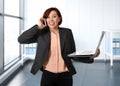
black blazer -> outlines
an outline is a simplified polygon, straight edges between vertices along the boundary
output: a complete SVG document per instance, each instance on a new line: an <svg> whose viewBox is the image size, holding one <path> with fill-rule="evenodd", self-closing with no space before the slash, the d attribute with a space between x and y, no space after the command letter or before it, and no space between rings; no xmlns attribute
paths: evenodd
<svg viewBox="0 0 120 86"><path fill-rule="evenodd" d="M37 25L34 25L34 26L22 33L18 38L19 43L24 44L35 43L36 41L37 45L37 49L35 58L34 63L31 70L31 73L36 74L39 69L43 70L42 69L42 67L45 61L47 60L50 48L50 33L49 28L44 28L46 29L39 30ZM70 73L72 75L76 73L76 71L72 63L71 58L70 59L67 55L71 53L76 51L75 43L74 40L73 35L71 30L67 28L61 28L59 27L60 40L61 52L63 59L66 65L67 66ZM90 59L89 57L87 58L77 58L73 57L72 59L79 62L89 63L93 63L94 61L94 59Z"/></svg>
<svg viewBox="0 0 120 86"><path fill-rule="evenodd" d="M39 69L42 69L42 67L45 61L47 60L50 49L50 32L48 27L44 29L40 30L39 30L37 25L34 25L34 26L22 33L18 38L19 43L24 44L34 43L37 42L37 49L35 58L31 71L31 73L36 74ZM61 52L63 59L71 75L75 74L76 72L76 71L73 65L71 60L67 55L71 53L76 51L75 44L72 32L70 29L66 28L61 28L59 27L60 40Z"/></svg>

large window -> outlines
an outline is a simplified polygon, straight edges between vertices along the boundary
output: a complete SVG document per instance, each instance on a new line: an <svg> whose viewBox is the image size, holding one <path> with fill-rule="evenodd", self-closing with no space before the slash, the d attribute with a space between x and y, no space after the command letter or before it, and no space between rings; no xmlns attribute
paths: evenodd
<svg viewBox="0 0 120 86"><path fill-rule="evenodd" d="M2 70L2 72L3 72L13 65L21 59L20 51L20 46L17 40L18 37L20 33L21 29L24 25L23 26L24 22L23 24L24 15L23 11L24 7L24 0L0 0L0 22L4 22L2 23L0 23L0 37L1 35L0 39L1 43L0 41L0 46L3 46L3 48L1 48L0 53L1 54L0 57L0 63L1 61L0 68L0 74Z"/></svg>
<svg viewBox="0 0 120 86"><path fill-rule="evenodd" d="M8 17L4 17L4 65L6 65L13 61L14 60L19 57L19 51L20 53L19 44L17 41L17 38L19 34L19 19L15 18Z"/></svg>
<svg viewBox="0 0 120 86"><path fill-rule="evenodd" d="M19 9L20 5L19 0L4 0L4 13L12 15L19 16L19 11L20 13Z"/></svg>

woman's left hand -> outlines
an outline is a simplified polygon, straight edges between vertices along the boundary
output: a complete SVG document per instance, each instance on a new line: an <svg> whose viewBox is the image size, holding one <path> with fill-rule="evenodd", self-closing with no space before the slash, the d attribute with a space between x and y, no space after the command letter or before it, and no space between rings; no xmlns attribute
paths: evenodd
<svg viewBox="0 0 120 86"><path fill-rule="evenodd" d="M100 49L98 49L97 54L94 56L90 57L90 59L93 59L99 56L100 54Z"/></svg>

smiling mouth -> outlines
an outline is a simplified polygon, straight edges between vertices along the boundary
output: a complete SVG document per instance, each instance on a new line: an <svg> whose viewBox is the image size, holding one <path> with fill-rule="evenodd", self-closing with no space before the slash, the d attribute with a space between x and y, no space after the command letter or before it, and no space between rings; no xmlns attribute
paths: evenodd
<svg viewBox="0 0 120 86"><path fill-rule="evenodd" d="M48 23L52 26L56 23L53 22Z"/></svg>

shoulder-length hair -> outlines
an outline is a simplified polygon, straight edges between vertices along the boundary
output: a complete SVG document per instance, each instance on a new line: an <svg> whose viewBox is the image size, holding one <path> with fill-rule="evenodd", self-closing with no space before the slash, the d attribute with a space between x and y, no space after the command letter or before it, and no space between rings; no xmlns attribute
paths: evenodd
<svg viewBox="0 0 120 86"><path fill-rule="evenodd" d="M59 18L60 16L60 22L58 24L59 26L62 22L62 16L59 10L55 7L50 7L52 8L49 8L44 12L43 17L44 18L46 19L46 17L47 19L51 11L56 11L58 16Z"/></svg>

